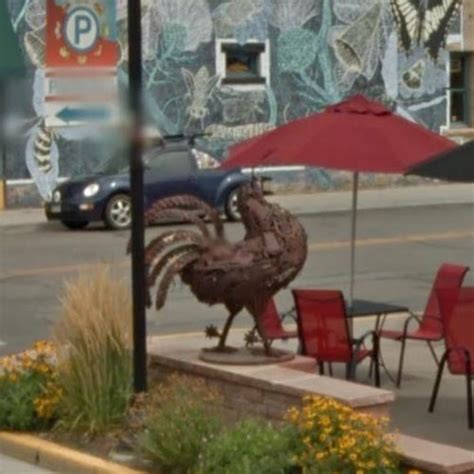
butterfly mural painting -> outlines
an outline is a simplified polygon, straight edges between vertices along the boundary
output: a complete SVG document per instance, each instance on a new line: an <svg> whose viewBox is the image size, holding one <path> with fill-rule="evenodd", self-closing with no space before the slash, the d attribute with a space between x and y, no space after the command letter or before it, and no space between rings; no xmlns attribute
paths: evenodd
<svg viewBox="0 0 474 474"><path fill-rule="evenodd" d="M408 54L416 46L423 45L432 59L436 61L438 58L440 50L445 46L446 38L450 24L459 8L463 0L390 0L392 12L397 26L401 48Z"/></svg>

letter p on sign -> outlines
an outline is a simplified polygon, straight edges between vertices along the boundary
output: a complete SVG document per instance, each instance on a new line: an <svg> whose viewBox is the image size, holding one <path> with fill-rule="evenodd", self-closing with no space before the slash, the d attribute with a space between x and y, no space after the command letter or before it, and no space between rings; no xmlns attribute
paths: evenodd
<svg viewBox="0 0 474 474"><path fill-rule="evenodd" d="M81 6L71 10L67 16L64 25L64 36L69 46L78 53L85 53L93 49L99 38L99 22L94 12L89 8Z"/></svg>

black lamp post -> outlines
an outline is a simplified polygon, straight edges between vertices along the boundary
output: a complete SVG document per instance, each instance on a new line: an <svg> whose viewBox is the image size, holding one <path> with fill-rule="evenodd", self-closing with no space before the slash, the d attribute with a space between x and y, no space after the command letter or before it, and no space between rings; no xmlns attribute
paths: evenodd
<svg viewBox="0 0 474 474"><path fill-rule="evenodd" d="M141 0L128 0L129 87L129 98L131 118L130 171L132 215L131 237L132 241L132 280L133 302L133 353L134 387L135 392L147 391L146 354L146 333L145 280L144 249L144 203L143 180L142 143L141 130L142 126L142 58L141 17Z"/></svg>

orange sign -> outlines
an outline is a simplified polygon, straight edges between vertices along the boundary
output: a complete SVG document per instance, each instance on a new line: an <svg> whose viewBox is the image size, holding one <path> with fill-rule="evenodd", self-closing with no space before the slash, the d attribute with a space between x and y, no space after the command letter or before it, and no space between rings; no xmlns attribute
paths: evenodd
<svg viewBox="0 0 474 474"><path fill-rule="evenodd" d="M116 38L116 0L47 0L46 61L45 100L47 111L45 124L49 127L59 127L92 124L112 124L118 115L118 93L117 74L118 44Z"/></svg>
<svg viewBox="0 0 474 474"><path fill-rule="evenodd" d="M114 0L71 0L67 1L61 0L47 0L46 62L46 68L93 67L115 67L118 59L118 45L116 39L116 9Z"/></svg>

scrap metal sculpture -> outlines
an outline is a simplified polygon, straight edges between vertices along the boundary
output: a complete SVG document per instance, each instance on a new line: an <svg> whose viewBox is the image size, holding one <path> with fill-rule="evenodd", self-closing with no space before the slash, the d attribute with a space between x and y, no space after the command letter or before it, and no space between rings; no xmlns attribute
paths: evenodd
<svg viewBox="0 0 474 474"><path fill-rule="evenodd" d="M266 355L270 355L270 345L260 325L260 317L269 299L293 280L301 270L307 257L307 235L301 224L291 213L277 205L266 201L260 188L255 180L240 187L237 204L246 233L242 241L233 244L225 238L223 224L217 211L202 201L192 196L184 195L167 198L157 201L146 214L146 222L150 223L165 218L176 218L188 220L197 226L200 231L176 230L165 232L150 242L146 248L146 267L149 291L161 278L157 288L155 303L157 310L164 305L169 288L175 276L179 275L184 283L188 285L198 300L209 305L224 304L229 314L221 333L213 326L206 329L209 337L220 337L215 351L227 351L226 342L229 330L236 315L244 308L251 314L264 346ZM209 232L204 218L210 219L214 227L214 235ZM151 298L149 292L147 304L151 307ZM196 216L195 209L200 211L201 217Z"/></svg>

